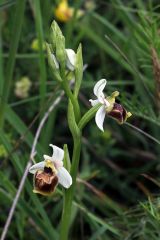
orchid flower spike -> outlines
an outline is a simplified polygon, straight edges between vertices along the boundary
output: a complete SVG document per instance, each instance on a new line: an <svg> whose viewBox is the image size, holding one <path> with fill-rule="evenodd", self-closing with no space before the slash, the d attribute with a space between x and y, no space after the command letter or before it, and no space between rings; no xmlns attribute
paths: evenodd
<svg viewBox="0 0 160 240"><path fill-rule="evenodd" d="M120 92L116 91L111 94L111 96L105 97L103 91L105 87L107 82L106 79L100 79L95 85L93 90L94 94L94 95L98 98L94 100L90 99L91 105L94 106L98 104L102 104L101 105L97 112L95 117L95 121L98 127L101 131L104 131L103 126L104 121L106 114L107 114L116 120L117 122L122 124L123 123L132 115L131 113L126 111L124 107L122 105L115 102L116 97L120 94L118 93Z"/></svg>
<svg viewBox="0 0 160 240"><path fill-rule="evenodd" d="M50 144L50 145L53 149L53 154L51 157L47 155L44 155L44 161L38 163L33 165L29 170L30 173L34 174L34 187L33 191L34 193L38 193L42 195L46 195L47 196L53 193L56 187L59 183L65 188L69 188L72 184L72 178L68 171L63 167L64 151L64 150L54 145Z"/></svg>

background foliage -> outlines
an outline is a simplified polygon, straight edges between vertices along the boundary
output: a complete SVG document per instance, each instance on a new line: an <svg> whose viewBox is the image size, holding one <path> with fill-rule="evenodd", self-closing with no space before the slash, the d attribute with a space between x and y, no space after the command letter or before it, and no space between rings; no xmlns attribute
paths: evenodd
<svg viewBox="0 0 160 240"><path fill-rule="evenodd" d="M115 90L120 91L121 95L119 99L133 115L128 124L121 126L111 119L106 118L104 134L96 126L94 120L87 126L84 132L80 168L74 205L72 212L72 225L70 239L98 239L147 240L160 238L159 183L160 129L160 67L159 58L160 52L159 23L159 1L126 0L92 1L70 1L69 5L75 9L73 17L66 23L58 22L66 38L67 47L76 49L79 43L82 42L84 63L88 65L85 71L80 96L81 106L84 113L90 106L88 101L92 96L92 89L96 81L102 78L108 78L107 92L108 94ZM0 93L1 97L0 122L1 126L0 135L0 224L1 233L29 157L35 133L39 122L51 101L59 95L60 91L49 69L43 43L49 39L49 28L51 23L55 18L54 11L59 1L49 0L45 1L33 0L28 1L0 0ZM11 224L7 234L8 239L57 239L62 207L62 196L60 187L53 196L46 198L32 193L32 176L28 176ZM36 161L42 160L43 153L49 154L48 144L53 143L61 147L65 142L72 149L71 135L66 124L66 99L64 98L51 114L42 131L37 147ZM18 96L15 89L17 81L21 81L25 76L32 85L27 96ZM38 48L33 46L33 39L39 40ZM76 17L79 9L83 9L82 17Z"/></svg>

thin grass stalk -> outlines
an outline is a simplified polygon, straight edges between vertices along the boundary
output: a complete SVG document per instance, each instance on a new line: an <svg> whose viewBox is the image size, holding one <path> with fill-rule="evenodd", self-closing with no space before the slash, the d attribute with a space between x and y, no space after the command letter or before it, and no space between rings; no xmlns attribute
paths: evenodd
<svg viewBox="0 0 160 240"><path fill-rule="evenodd" d="M16 193L16 195L13 201L12 206L10 210L8 215L7 220L3 229L2 233L1 238L0 240L2 240L6 239L6 236L8 232L9 228L13 215L15 211L15 209L17 205L19 198L23 188L26 178L28 174L29 168L31 167L32 163L32 161L30 161L28 162L23 175L19 185L18 189Z"/></svg>
<svg viewBox="0 0 160 240"><path fill-rule="evenodd" d="M37 35L38 39L39 55L39 59L40 77L39 91L40 93L40 109L43 105L45 100L46 90L46 86L47 78L46 69L45 58L43 46L44 46L44 41L43 26L42 22L41 9L40 2L39 0L35 0L34 2L35 6L35 20Z"/></svg>
<svg viewBox="0 0 160 240"><path fill-rule="evenodd" d="M7 65L5 73L6 78L5 79L3 88L2 97L0 103L0 127L3 127L4 117L5 108L7 103L10 91L10 89L13 77L14 68L15 64L16 54L18 47L19 40L22 27L24 14L25 8L25 0L17 0L16 8L11 33L11 40L9 54Z"/></svg>
<svg viewBox="0 0 160 240"><path fill-rule="evenodd" d="M127 122L124 123L124 124L129 126L130 127L134 129L142 134L156 143L160 145L160 140L159 140L151 135L147 133L141 129Z"/></svg>
<svg viewBox="0 0 160 240"><path fill-rule="evenodd" d="M67 240L68 238L70 227L70 222L72 210L72 206L74 193L75 192L76 180L78 169L80 156L81 146L81 137L74 139L74 144L72 161L71 172L70 172L71 174L73 183L69 189L65 191L64 196L64 203L63 208L61 225L60 234L60 240Z"/></svg>

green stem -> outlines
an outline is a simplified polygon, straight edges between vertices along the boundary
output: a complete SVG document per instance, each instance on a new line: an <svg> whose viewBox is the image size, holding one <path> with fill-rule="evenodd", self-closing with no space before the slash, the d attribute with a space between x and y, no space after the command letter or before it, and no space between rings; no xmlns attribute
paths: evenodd
<svg viewBox="0 0 160 240"><path fill-rule="evenodd" d="M97 105L91 108L90 110L85 113L81 119L78 124L78 128L81 130L85 127L88 122L94 117L97 111L101 105L99 104L97 104Z"/></svg>
<svg viewBox="0 0 160 240"><path fill-rule="evenodd" d="M77 137L78 138L74 138L74 144L72 162L71 170L72 182L73 180L71 187L67 190L66 191L64 195L64 203L62 217L61 227L60 236L60 240L67 240L68 238L69 230L70 226L70 222L72 206L73 198L76 184L76 180L78 169L80 156L81 146L81 136Z"/></svg>
<svg viewBox="0 0 160 240"><path fill-rule="evenodd" d="M78 101L74 96L71 91L69 86L66 80L64 79L63 78L62 86L67 96L71 101L74 109L74 111L76 122L80 122L79 121L81 117L80 109L79 106Z"/></svg>
<svg viewBox="0 0 160 240"><path fill-rule="evenodd" d="M72 161L71 172L72 180L73 182L71 186L64 194L64 203L62 217L61 227L60 236L60 240L67 240L68 238L69 231L70 225L70 221L72 206L73 198L75 189L76 181L77 174L78 170L80 156L81 146L81 131L84 127L95 115L95 114L100 106L100 104L95 105L97 106L91 108L82 118L79 122L78 127L76 124L73 116L69 116L72 114L72 109L67 113L69 114L68 118L70 129L71 130L74 142L73 154Z"/></svg>
<svg viewBox="0 0 160 240"><path fill-rule="evenodd" d="M23 22L24 13L25 7L25 0L17 0L16 8L15 12L15 16L13 22L11 34L11 41L10 45L9 56L6 69L6 77L4 82L3 89L2 98L0 104L0 127L4 126L3 125L4 119L4 115L5 109L8 99L10 91L10 88L13 77L13 73L15 64L16 54L20 37L21 30Z"/></svg>

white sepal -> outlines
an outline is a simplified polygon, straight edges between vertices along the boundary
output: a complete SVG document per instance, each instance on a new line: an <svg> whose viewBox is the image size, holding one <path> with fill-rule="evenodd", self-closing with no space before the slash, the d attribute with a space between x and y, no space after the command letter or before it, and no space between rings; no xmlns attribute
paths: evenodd
<svg viewBox="0 0 160 240"><path fill-rule="evenodd" d="M32 166L29 170L30 173L34 174L39 170L43 170L45 165L45 162L43 161L38 163L37 163L33 165Z"/></svg>
<svg viewBox="0 0 160 240"><path fill-rule="evenodd" d="M98 98L97 100L94 100L90 99L89 102L90 100L91 106L95 107L93 106L96 106L99 102Z"/></svg>
<svg viewBox="0 0 160 240"><path fill-rule="evenodd" d="M101 131L105 131L103 129L103 125L106 113L106 110L104 105L102 105L98 110L95 117L95 121L98 127Z"/></svg>
<svg viewBox="0 0 160 240"><path fill-rule="evenodd" d="M58 160L56 161L62 161L64 157L64 150L54 145L50 144L49 146L53 148L53 150L52 161Z"/></svg>
<svg viewBox="0 0 160 240"><path fill-rule="evenodd" d="M67 60L66 65L69 70L74 71L75 67L76 60L76 56L75 52L71 49L66 49Z"/></svg>
<svg viewBox="0 0 160 240"><path fill-rule="evenodd" d="M61 168L58 168L58 172L57 174L58 180L61 185L66 188L69 188L72 184L72 178L68 171L63 167L59 167Z"/></svg>
<svg viewBox="0 0 160 240"><path fill-rule="evenodd" d="M102 79L98 81L95 85L93 91L95 95L96 97L97 95L98 100L101 96L101 98L105 98L104 97L103 91L105 87L107 82L106 79Z"/></svg>

